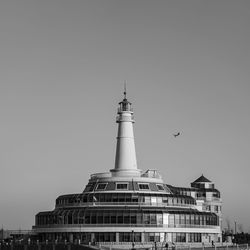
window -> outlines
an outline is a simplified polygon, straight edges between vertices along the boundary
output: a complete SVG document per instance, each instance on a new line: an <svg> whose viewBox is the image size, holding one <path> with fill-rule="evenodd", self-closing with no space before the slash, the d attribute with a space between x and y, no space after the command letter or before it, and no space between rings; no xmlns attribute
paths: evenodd
<svg viewBox="0 0 250 250"><path fill-rule="evenodd" d="M128 188L128 183L116 183L116 189L119 190L127 190Z"/></svg>
<svg viewBox="0 0 250 250"><path fill-rule="evenodd" d="M87 192L92 192L94 189L95 183L91 183L87 185L84 191Z"/></svg>
<svg viewBox="0 0 250 250"><path fill-rule="evenodd" d="M159 184L157 184L157 187L159 191L164 191L164 189L163 185Z"/></svg>
<svg viewBox="0 0 250 250"><path fill-rule="evenodd" d="M145 184L141 183L143 184L139 184L139 189L142 190L149 190L149 184Z"/></svg>
<svg viewBox="0 0 250 250"><path fill-rule="evenodd" d="M99 183L97 186L96 190L105 190L107 185L107 183Z"/></svg>

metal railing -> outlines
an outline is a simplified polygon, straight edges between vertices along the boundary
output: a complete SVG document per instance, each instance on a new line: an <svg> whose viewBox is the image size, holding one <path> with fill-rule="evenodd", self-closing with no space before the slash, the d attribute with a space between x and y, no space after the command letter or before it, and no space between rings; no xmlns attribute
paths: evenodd
<svg viewBox="0 0 250 250"><path fill-rule="evenodd" d="M96 202L78 202L63 204L57 204L56 207L70 207L89 206L139 206L144 207L148 206L167 207L186 207L190 208L191 207L195 207L195 204L180 204L160 203L155 202L157 203L150 202L152 203L138 202L102 202L98 201Z"/></svg>
<svg viewBox="0 0 250 250"><path fill-rule="evenodd" d="M133 227L148 227L171 228L207 228L214 229L219 228L219 226L213 225L201 225L179 224L175 225L159 224L144 224L146 223L140 224L133 224L115 223L111 223L107 224L55 224L37 225L33 227L38 229L41 228L69 228L67 227L76 228L80 228L82 229L86 227Z"/></svg>

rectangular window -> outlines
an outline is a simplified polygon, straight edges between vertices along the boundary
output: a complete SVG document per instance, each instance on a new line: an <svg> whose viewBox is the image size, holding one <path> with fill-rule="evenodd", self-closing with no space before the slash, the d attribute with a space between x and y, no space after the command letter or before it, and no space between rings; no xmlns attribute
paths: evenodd
<svg viewBox="0 0 250 250"><path fill-rule="evenodd" d="M113 213L111 215L111 224L116 224L116 215L117 214Z"/></svg>
<svg viewBox="0 0 250 250"><path fill-rule="evenodd" d="M139 200L139 196L134 194L133 195L132 193L131 202L136 203L138 203Z"/></svg>
<svg viewBox="0 0 250 250"><path fill-rule="evenodd" d="M151 197L149 196L145 196L145 203L147 204L151 204Z"/></svg>
<svg viewBox="0 0 250 250"><path fill-rule="evenodd" d="M142 220L143 222L142 217L143 217L141 213L137 213L137 219L136 217L137 223L138 224L142 224L143 223Z"/></svg>
<svg viewBox="0 0 250 250"><path fill-rule="evenodd" d="M159 191L164 191L164 189L163 185L159 184L157 184L157 187Z"/></svg>
<svg viewBox="0 0 250 250"><path fill-rule="evenodd" d="M182 214L180 216L180 223L181 225L185 225L185 216L186 215Z"/></svg>
<svg viewBox="0 0 250 250"><path fill-rule="evenodd" d="M125 213L124 216L124 224L130 224L130 215L127 213Z"/></svg>
<svg viewBox="0 0 250 250"><path fill-rule="evenodd" d="M149 190L149 184L148 184L143 183L139 184L139 189L142 190Z"/></svg>
<svg viewBox="0 0 250 250"><path fill-rule="evenodd" d="M170 214L169 217L169 224L172 228L174 225L174 214Z"/></svg>
<svg viewBox="0 0 250 250"><path fill-rule="evenodd" d="M163 215L161 214L157 214L157 225L162 225L163 223Z"/></svg>
<svg viewBox="0 0 250 250"><path fill-rule="evenodd" d="M157 199L154 195L152 198L151 196L151 203L152 205L156 205L157 201Z"/></svg>
<svg viewBox="0 0 250 250"><path fill-rule="evenodd" d="M125 202L125 194L123 193L119 193L118 196L118 202L123 203Z"/></svg>
<svg viewBox="0 0 250 250"><path fill-rule="evenodd" d="M96 190L105 190L107 186L107 183L99 183L96 188Z"/></svg>
<svg viewBox="0 0 250 250"><path fill-rule="evenodd" d="M145 224L150 224L150 214L148 213L144 213L143 216L143 220Z"/></svg>
<svg viewBox="0 0 250 250"><path fill-rule="evenodd" d="M134 233L134 242L141 242L141 233Z"/></svg>
<svg viewBox="0 0 250 250"><path fill-rule="evenodd" d="M153 225L151 224L155 225L156 223L156 214L152 213L150 215L150 224Z"/></svg>
<svg viewBox="0 0 250 250"><path fill-rule="evenodd" d="M117 193L113 193L112 196L112 202L118 202L118 194Z"/></svg>
<svg viewBox="0 0 250 250"><path fill-rule="evenodd" d="M160 196L158 197L157 195L157 204L162 204L162 197Z"/></svg>
<svg viewBox="0 0 250 250"><path fill-rule="evenodd" d="M122 212L118 212L117 217L117 223L119 224L123 224L123 216Z"/></svg>
<svg viewBox="0 0 250 250"><path fill-rule="evenodd" d="M137 223L136 218L136 213L135 212L130 214L130 218L131 224L136 224Z"/></svg>
<svg viewBox="0 0 250 250"><path fill-rule="evenodd" d="M178 227L180 223L180 215L179 214L175 214L175 226L177 226Z"/></svg>
<svg viewBox="0 0 250 250"><path fill-rule="evenodd" d="M105 194L105 202L111 202L112 200L112 194Z"/></svg>
<svg viewBox="0 0 250 250"><path fill-rule="evenodd" d="M103 224L103 214L98 214L97 217L97 224Z"/></svg>
<svg viewBox="0 0 250 250"><path fill-rule="evenodd" d="M128 190L128 183L116 183L116 190Z"/></svg>
<svg viewBox="0 0 250 250"><path fill-rule="evenodd" d="M109 224L110 222L110 217L109 213L104 213L104 224Z"/></svg>
<svg viewBox="0 0 250 250"><path fill-rule="evenodd" d="M190 216L191 215L187 214L185 216L186 221L186 225L189 226L190 224Z"/></svg>
<svg viewBox="0 0 250 250"><path fill-rule="evenodd" d="M186 234L184 233L176 233L176 242L186 242Z"/></svg>
<svg viewBox="0 0 250 250"><path fill-rule="evenodd" d="M92 184L88 184L85 189L84 191L86 192L90 192L94 190L95 183L90 183Z"/></svg>

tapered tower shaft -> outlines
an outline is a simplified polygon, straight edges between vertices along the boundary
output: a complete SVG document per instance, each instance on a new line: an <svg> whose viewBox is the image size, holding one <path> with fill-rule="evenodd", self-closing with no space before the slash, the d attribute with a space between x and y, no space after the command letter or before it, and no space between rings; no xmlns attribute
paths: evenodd
<svg viewBox="0 0 250 250"><path fill-rule="evenodd" d="M135 145L133 129L133 125L134 121L133 116L133 111L131 105L131 103L127 100L126 95L126 91L124 91L124 99L119 104L116 122L118 123L118 129L116 149L115 163L115 167L112 171L116 176L131 175L136 175L140 172L137 168Z"/></svg>

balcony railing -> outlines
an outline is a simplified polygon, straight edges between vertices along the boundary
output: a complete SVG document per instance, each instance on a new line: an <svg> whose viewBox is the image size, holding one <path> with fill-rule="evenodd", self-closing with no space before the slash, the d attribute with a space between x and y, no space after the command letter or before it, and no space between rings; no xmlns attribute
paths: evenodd
<svg viewBox="0 0 250 250"><path fill-rule="evenodd" d="M162 224L147 224L143 223L141 224L57 224L37 225L33 227L35 228L66 228L70 227L82 229L86 227L144 227L142 228L147 227L153 228L151 227L168 228L204 228L209 229L207 228L214 229L219 228L219 226L213 225L195 225L185 224L181 225L181 224L176 225Z"/></svg>
<svg viewBox="0 0 250 250"><path fill-rule="evenodd" d="M183 207L192 208L196 205L194 204L179 204L161 203L152 203L134 202L102 202L96 201L98 202L81 202L73 203L61 204L57 204L56 207L77 207L88 206L86 207L93 206L131 206L148 207Z"/></svg>

